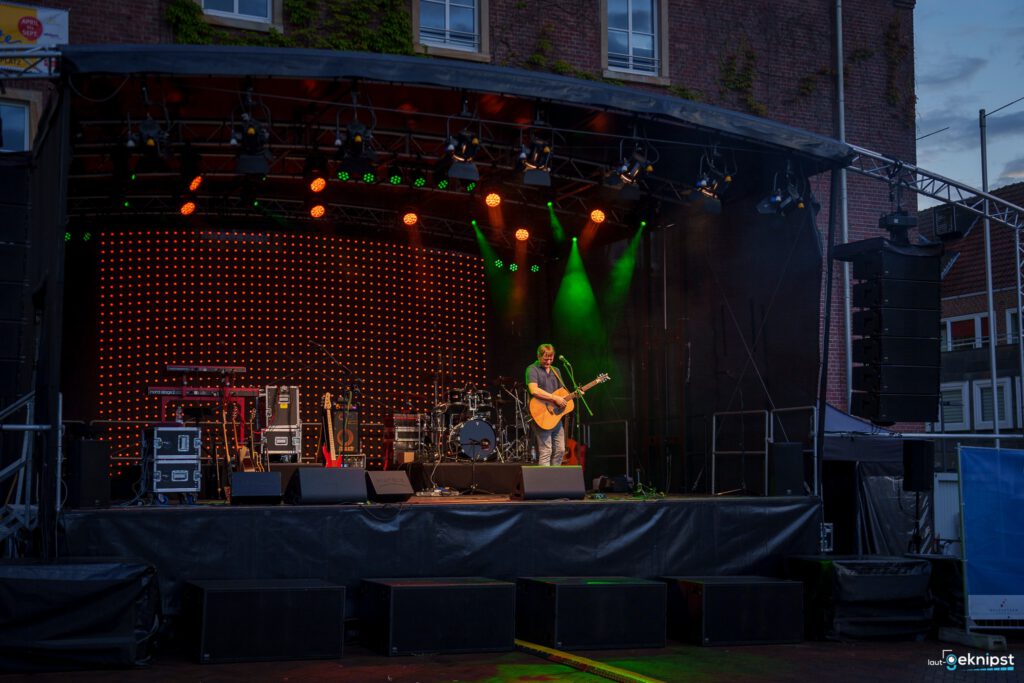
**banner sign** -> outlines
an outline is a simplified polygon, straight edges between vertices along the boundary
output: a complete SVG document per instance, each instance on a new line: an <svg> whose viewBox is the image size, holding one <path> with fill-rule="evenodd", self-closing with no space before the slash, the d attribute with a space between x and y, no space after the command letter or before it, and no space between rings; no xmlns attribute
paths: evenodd
<svg viewBox="0 0 1024 683"><path fill-rule="evenodd" d="M69 14L67 11L0 2L0 70L28 71L34 73L48 73L49 64L45 61L2 57L4 48L29 48L34 47L51 48L68 43Z"/></svg>
<svg viewBox="0 0 1024 683"><path fill-rule="evenodd" d="M1024 565L1024 467L1024 451L960 446L961 513L967 616L970 621L1024 621L1024 581L1021 576Z"/></svg>

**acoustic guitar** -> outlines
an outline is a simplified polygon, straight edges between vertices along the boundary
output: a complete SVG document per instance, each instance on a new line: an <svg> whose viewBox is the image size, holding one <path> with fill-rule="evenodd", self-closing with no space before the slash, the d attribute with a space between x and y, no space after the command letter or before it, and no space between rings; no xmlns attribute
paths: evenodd
<svg viewBox="0 0 1024 683"><path fill-rule="evenodd" d="M608 381L611 377L606 373L601 373L596 379L572 392L562 387L551 393L566 399L567 403L564 408L560 408L552 402L532 396L529 403L530 413L535 423L540 429L547 430L554 429L562 418L574 411L574 399L598 384Z"/></svg>

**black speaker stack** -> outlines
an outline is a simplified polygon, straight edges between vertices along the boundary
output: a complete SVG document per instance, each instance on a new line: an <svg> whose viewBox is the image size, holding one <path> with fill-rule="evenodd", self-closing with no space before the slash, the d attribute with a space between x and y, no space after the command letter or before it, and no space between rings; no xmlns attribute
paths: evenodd
<svg viewBox="0 0 1024 683"><path fill-rule="evenodd" d="M836 247L835 258L852 263L853 278L858 281L853 288L853 355L854 368L851 412L879 424L890 424L901 421L922 422L936 421L939 401L940 266L941 246L922 246L903 244L881 238L873 238Z"/></svg>

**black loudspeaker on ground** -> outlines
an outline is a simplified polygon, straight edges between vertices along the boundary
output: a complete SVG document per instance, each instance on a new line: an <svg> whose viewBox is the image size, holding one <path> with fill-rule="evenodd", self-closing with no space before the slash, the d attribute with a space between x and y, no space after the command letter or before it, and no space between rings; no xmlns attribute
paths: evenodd
<svg viewBox="0 0 1024 683"><path fill-rule="evenodd" d="M768 496L783 496L804 495L805 491L803 477L803 445L798 442L775 442L770 444L769 459L769 465Z"/></svg>

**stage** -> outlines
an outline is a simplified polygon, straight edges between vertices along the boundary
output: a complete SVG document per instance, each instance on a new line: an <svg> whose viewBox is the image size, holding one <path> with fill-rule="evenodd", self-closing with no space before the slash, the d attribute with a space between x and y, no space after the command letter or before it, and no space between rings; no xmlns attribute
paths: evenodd
<svg viewBox="0 0 1024 683"><path fill-rule="evenodd" d="M627 496L577 501L510 502L507 496L415 497L407 504L374 504L323 506L229 506L224 504L115 507L97 510L65 510L60 517L60 555L67 557L133 557L156 566L165 615L180 613L183 583L194 580L320 579L347 587L347 619L356 616L354 602L362 578L487 576L504 580L530 576L624 576L751 575L782 576L785 557L817 553L821 505L815 497L673 497L642 500Z"/></svg>

